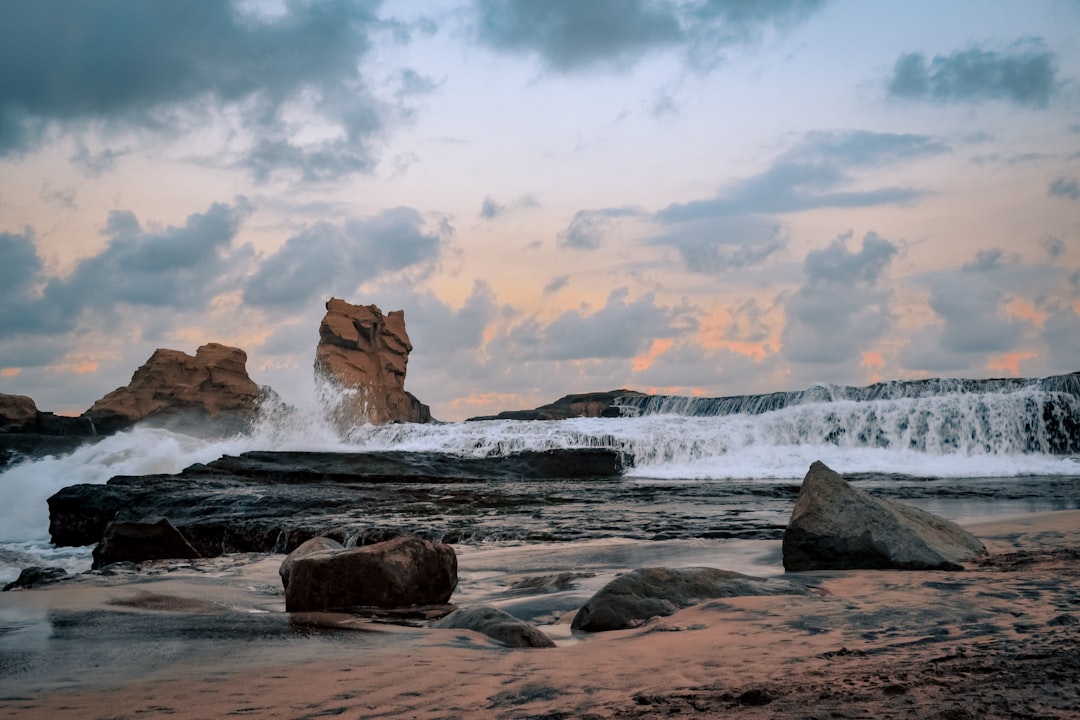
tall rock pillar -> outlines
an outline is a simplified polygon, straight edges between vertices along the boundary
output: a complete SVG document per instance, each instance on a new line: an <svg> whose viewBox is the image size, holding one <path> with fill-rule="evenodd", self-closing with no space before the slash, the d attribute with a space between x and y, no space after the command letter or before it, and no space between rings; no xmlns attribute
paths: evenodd
<svg viewBox="0 0 1080 720"><path fill-rule="evenodd" d="M412 348L405 326L404 310L391 311L385 315L376 305L356 306L334 297L326 302L327 312L320 325L320 340L316 351L315 366L316 379L342 394L333 399L331 411L335 422L344 430L365 423L410 422L431 422L430 409L404 389L408 356Z"/></svg>

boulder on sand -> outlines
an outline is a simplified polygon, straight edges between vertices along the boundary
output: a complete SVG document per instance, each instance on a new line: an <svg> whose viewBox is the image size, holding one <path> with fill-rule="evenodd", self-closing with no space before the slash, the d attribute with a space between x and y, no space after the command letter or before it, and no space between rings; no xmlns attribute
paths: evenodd
<svg viewBox="0 0 1080 720"><path fill-rule="evenodd" d="M288 571L283 578L287 612L342 610L358 608L394 609L447 603L457 584L457 557L452 547L414 536L405 536L381 543L349 549L332 549L317 551L309 547L301 556L287 557Z"/></svg>
<svg viewBox="0 0 1080 720"><path fill-rule="evenodd" d="M961 570L960 563L971 561L987 552L979 540L956 524L922 510L897 502L872 496L854 487L820 461L816 461L809 468L784 534L782 546L784 568L789 571L861 569Z"/></svg>
<svg viewBox="0 0 1080 720"><path fill-rule="evenodd" d="M478 606L469 608L459 608L432 624L433 628L474 630L510 647L521 648L544 648L555 647L554 642L540 630L516 618L502 610L489 606Z"/></svg>
<svg viewBox="0 0 1080 720"><path fill-rule="evenodd" d="M331 538L321 536L310 539L302 543L285 558L279 567L279 573L285 590L288 591L289 577L293 566L299 559L320 553L344 550L346 548L341 543Z"/></svg>
<svg viewBox="0 0 1080 720"><path fill-rule="evenodd" d="M571 629L591 632L624 629L639 626L652 617L670 615L681 609L712 599L729 597L775 595L808 595L810 590L784 580L758 578L716 568L698 567L678 569L658 568L642 568L618 576L602 588L579 609L571 625Z"/></svg>

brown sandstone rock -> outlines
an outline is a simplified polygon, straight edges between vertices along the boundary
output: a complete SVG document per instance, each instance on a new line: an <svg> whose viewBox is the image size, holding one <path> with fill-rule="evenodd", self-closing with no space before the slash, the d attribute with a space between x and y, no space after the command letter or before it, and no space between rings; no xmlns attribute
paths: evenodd
<svg viewBox="0 0 1080 720"><path fill-rule="evenodd" d="M136 370L129 385L115 390L97 401L84 415L92 420L101 432L110 432L150 418L164 423L197 426L208 422L223 429L238 428L252 417L259 399L259 389L246 372L246 354L242 349L211 343L199 347L194 357L180 351L164 349L157 349L145 364Z"/></svg>
<svg viewBox="0 0 1080 720"><path fill-rule="evenodd" d="M445 629L466 629L481 633L507 646L517 648L551 648L556 646L550 638L538 629L495 607L485 605L469 608L459 608L434 623L430 627Z"/></svg>
<svg viewBox="0 0 1080 720"><path fill-rule="evenodd" d="M125 561L132 562L166 559L193 559L203 557L174 526L164 517L151 521L140 522L128 521L113 521L107 526L103 538L93 551L93 568L98 569L112 563Z"/></svg>
<svg viewBox="0 0 1080 720"><path fill-rule="evenodd" d="M29 396L0 394L0 432L23 432L33 428L36 422L38 411L35 403Z"/></svg>
<svg viewBox="0 0 1080 720"><path fill-rule="evenodd" d="M320 341L317 348L315 362L316 377L350 394L343 395L332 410L334 419L343 430L365 423L408 422L431 422L430 409L404 390L407 362L412 346L405 328L404 311L398 310L384 315L376 305L357 306L332 297L326 304L327 312L320 326Z"/></svg>
<svg viewBox="0 0 1080 720"><path fill-rule="evenodd" d="M385 542L349 549L307 550L300 556L288 556L284 563L288 565L287 578L283 577L287 612L342 610L354 608L399 608L446 604L457 585L457 557L452 547L414 536L406 536Z"/></svg>

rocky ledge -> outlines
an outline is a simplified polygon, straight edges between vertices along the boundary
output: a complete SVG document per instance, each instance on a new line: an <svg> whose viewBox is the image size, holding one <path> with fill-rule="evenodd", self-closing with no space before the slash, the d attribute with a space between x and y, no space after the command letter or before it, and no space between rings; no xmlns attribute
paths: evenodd
<svg viewBox="0 0 1080 720"><path fill-rule="evenodd" d="M231 552L288 552L311 538L321 536L365 545L415 533L446 542L470 538L482 531L475 524L475 504L487 503L496 508L513 502L512 487L515 480L609 478L622 473L623 458L612 450L564 449L486 458L465 458L443 453L382 452L358 453L254 452L193 466L176 475L118 476L103 484L79 484L62 489L49 499L51 541L60 546L79 546L100 543L114 523L144 524L149 535L164 517L202 557L211 557ZM506 496L473 487L458 494L447 486L476 483L507 488Z"/></svg>

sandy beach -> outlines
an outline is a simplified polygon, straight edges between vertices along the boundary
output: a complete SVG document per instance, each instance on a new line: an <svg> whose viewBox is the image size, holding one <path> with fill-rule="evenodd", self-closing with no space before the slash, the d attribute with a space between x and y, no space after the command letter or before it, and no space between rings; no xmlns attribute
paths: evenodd
<svg viewBox="0 0 1080 720"><path fill-rule="evenodd" d="M1074 718L1080 716L1080 510L1026 515L968 527L988 545L990 557L959 572L849 571L800 574L818 592L812 597L751 597L709 602L630 630L573 636L568 612L545 628L559 644L555 649L511 650L473 632L390 625L333 614L291 617L285 615L275 572L281 556L230 558L160 566L2 594L0 606L6 624L37 614L50 620L44 634L68 638L63 658L34 651L32 639L0 645L0 718L216 718L238 716L269 718L591 718L722 717L761 718Z"/></svg>

